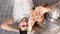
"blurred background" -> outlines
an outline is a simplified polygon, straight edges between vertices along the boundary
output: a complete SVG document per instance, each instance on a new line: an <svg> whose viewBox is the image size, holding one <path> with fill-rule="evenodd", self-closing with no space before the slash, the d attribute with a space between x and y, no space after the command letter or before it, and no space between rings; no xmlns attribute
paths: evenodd
<svg viewBox="0 0 60 34"><path fill-rule="evenodd" d="M12 16L13 7L14 3L14 0L0 0L0 26L2 24L5 19L11 16ZM59 1L60 1L60 0L33 0L33 4L36 6L37 6L41 5L42 7L45 3L52 4L53 4ZM11 34L10 32L6 31L0 29L0 34L6 34L4 33L8 34ZM17 34L18 33L12 32L12 34ZM60 6L58 6L59 7L60 9Z"/></svg>

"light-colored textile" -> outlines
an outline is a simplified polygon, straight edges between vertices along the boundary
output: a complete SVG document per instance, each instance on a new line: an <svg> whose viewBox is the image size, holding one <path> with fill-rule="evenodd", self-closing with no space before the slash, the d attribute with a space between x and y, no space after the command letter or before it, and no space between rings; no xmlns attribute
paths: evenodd
<svg viewBox="0 0 60 34"><path fill-rule="evenodd" d="M24 17L27 17L28 19L28 16L32 7L33 7L33 3L32 0L15 0L14 6L13 9L13 17L16 22L16 20L20 20Z"/></svg>

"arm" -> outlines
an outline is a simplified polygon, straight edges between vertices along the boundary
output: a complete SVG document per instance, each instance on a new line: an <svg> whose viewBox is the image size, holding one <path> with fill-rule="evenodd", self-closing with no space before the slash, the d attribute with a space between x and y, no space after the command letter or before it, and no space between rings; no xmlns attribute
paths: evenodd
<svg viewBox="0 0 60 34"><path fill-rule="evenodd" d="M13 31L18 32L18 29L9 25L13 24L13 20L14 22L13 18L9 18L5 20L3 24L1 24L1 28L9 31Z"/></svg>
<svg viewBox="0 0 60 34"><path fill-rule="evenodd" d="M59 5L60 5L60 1L54 4L46 6L48 7L55 7Z"/></svg>
<svg viewBox="0 0 60 34"><path fill-rule="evenodd" d="M36 9L31 11L29 20L28 27L28 31L30 31L31 32L33 28L32 28L34 25L35 21L33 20L37 20L40 24L42 22L44 18L44 14L47 12L50 12L52 10L48 7L54 7L60 4L60 2L57 3L52 5L50 5L45 7L41 6L36 7L34 8ZM35 17L39 18L39 19L35 19ZM36 11L37 11L37 12L36 13ZM36 16L36 14L37 14L37 15ZM42 18L40 18L40 17L41 17Z"/></svg>
<svg viewBox="0 0 60 34"><path fill-rule="evenodd" d="M56 3L50 6L55 6L53 7L60 5L60 1Z"/></svg>

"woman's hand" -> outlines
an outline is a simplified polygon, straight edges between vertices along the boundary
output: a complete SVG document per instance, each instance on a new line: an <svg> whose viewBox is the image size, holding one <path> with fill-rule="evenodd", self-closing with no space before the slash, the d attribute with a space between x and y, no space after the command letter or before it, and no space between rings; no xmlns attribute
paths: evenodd
<svg viewBox="0 0 60 34"><path fill-rule="evenodd" d="M40 6L39 7L35 7L35 10L32 10L30 14L30 17L28 23L29 21L28 26L28 30L31 32L33 28L32 28L36 21L39 23L43 23L42 22L44 18L44 15L45 13L50 11L50 9Z"/></svg>

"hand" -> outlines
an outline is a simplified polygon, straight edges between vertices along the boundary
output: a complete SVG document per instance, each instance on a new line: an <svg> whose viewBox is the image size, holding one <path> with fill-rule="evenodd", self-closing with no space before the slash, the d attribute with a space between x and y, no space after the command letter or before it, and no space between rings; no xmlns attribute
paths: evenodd
<svg viewBox="0 0 60 34"><path fill-rule="evenodd" d="M46 12L50 12L52 10L48 7L47 7L37 6L39 7L35 7L35 11L41 12L39 13L41 14L45 14Z"/></svg>
<svg viewBox="0 0 60 34"><path fill-rule="evenodd" d="M40 22L41 24L44 18L44 15L45 13L50 11L50 9L40 6L39 7L35 7L35 10L32 10L30 14L30 17L28 23L28 31L32 32L31 31L34 29L32 28L34 25L36 20L39 25Z"/></svg>
<svg viewBox="0 0 60 34"><path fill-rule="evenodd" d="M28 23L28 29L30 32L34 29L32 28L35 23L35 21L38 21L40 23L43 21L44 17L41 13L40 15L40 12L35 10L32 10L31 14L30 12L30 17Z"/></svg>

